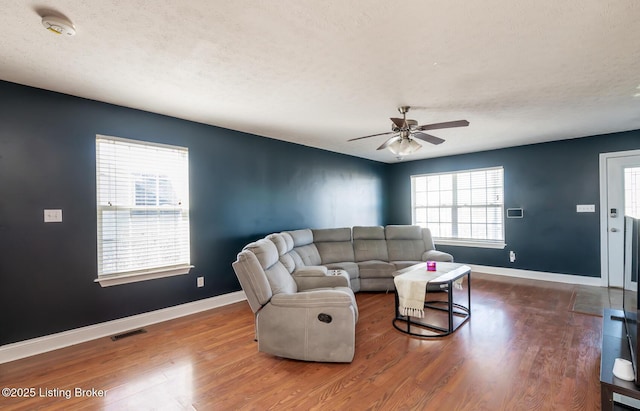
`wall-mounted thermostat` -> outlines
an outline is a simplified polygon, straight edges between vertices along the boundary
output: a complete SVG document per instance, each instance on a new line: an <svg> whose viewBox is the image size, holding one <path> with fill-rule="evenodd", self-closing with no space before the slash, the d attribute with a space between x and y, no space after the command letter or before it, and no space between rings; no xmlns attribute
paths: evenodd
<svg viewBox="0 0 640 411"><path fill-rule="evenodd" d="M521 208L508 208L507 211L507 218L523 218L523 209Z"/></svg>

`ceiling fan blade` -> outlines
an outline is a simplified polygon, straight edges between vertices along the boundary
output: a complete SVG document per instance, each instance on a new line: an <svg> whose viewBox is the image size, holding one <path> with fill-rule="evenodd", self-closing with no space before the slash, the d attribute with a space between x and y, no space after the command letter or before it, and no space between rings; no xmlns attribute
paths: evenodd
<svg viewBox="0 0 640 411"><path fill-rule="evenodd" d="M380 146L376 149L378 150L381 150L386 148L400 137L401 136L393 136L386 141Z"/></svg>
<svg viewBox="0 0 640 411"><path fill-rule="evenodd" d="M407 123L405 119L399 118L390 118L391 121L399 128L405 128Z"/></svg>
<svg viewBox="0 0 640 411"><path fill-rule="evenodd" d="M420 139L429 143L436 145L443 143L445 140L435 136L424 133L418 132L412 134L413 137L416 138Z"/></svg>
<svg viewBox="0 0 640 411"><path fill-rule="evenodd" d="M415 129L419 131L438 129L458 127L464 127L469 125L469 122L466 120L460 120L456 121L453 121L438 123L431 124L419 126Z"/></svg>
<svg viewBox="0 0 640 411"><path fill-rule="evenodd" d="M351 139L347 140L349 142L362 139L379 136L391 134L395 133L392 130L391 132L387 132L370 135L356 138Z"/></svg>

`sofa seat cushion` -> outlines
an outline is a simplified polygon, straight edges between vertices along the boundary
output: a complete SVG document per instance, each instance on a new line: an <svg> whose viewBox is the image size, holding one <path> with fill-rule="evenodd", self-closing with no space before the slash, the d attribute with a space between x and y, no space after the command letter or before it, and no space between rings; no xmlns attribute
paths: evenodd
<svg viewBox="0 0 640 411"><path fill-rule="evenodd" d="M385 261L375 260L368 261L358 262L359 273L361 279L372 278L392 278L393 274L396 270L394 264Z"/></svg>

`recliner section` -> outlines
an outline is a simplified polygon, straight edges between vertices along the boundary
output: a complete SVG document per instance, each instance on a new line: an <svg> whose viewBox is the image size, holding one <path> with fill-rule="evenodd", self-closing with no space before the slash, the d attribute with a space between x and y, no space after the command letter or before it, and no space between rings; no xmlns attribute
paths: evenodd
<svg viewBox="0 0 640 411"><path fill-rule="evenodd" d="M355 347L355 327L358 317L358 312L354 294L349 286L348 275L328 275L326 267L304 267L299 271L290 265L288 268L282 260L289 262L297 259L292 249L293 241L284 234L259 240L244 247L232 266L246 295L250 306L255 315L256 329L256 337L259 351L278 356L308 361L331 362L349 362L353 359ZM312 285L304 281L309 278L313 280Z"/></svg>

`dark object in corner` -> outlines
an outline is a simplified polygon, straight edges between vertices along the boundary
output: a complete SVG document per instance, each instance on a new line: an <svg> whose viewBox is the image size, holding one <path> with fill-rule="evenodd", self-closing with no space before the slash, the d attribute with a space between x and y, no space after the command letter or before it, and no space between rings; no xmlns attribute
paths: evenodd
<svg viewBox="0 0 640 411"><path fill-rule="evenodd" d="M129 337L147 332L147 331L141 328L142 329L138 329L126 332L121 334L115 335L110 337L112 341L117 341L127 337Z"/></svg>

